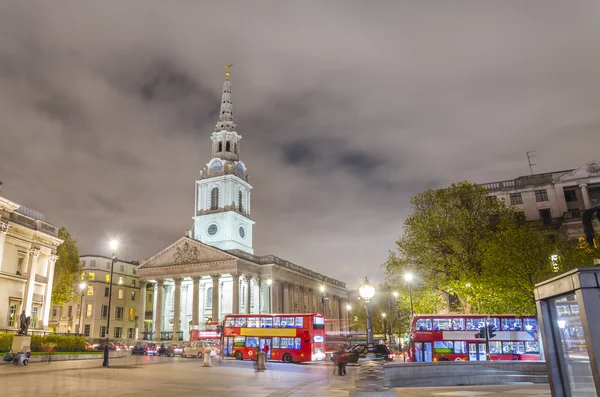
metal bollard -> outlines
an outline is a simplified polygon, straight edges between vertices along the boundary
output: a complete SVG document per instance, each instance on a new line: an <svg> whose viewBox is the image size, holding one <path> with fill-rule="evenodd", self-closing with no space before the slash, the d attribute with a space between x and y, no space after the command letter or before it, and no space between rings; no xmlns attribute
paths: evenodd
<svg viewBox="0 0 600 397"><path fill-rule="evenodd" d="M211 354L211 350L206 350L208 351L204 352L203 359L203 366L206 367L211 367L212 365Z"/></svg>
<svg viewBox="0 0 600 397"><path fill-rule="evenodd" d="M266 370L266 356L265 352L261 351L259 351L257 357L257 371L262 371Z"/></svg>

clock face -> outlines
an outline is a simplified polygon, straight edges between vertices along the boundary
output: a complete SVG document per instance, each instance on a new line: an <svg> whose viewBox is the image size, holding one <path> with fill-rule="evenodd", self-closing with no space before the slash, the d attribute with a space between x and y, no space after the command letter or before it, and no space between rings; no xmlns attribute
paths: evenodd
<svg viewBox="0 0 600 397"><path fill-rule="evenodd" d="M222 170L223 164L220 160L217 160L213 162L211 166L211 171L214 173L216 173Z"/></svg>
<svg viewBox="0 0 600 397"><path fill-rule="evenodd" d="M245 236L245 230L243 226L240 226L239 229L239 233L241 238L244 238Z"/></svg>
<svg viewBox="0 0 600 397"><path fill-rule="evenodd" d="M214 224L214 223L208 226L207 232L210 236L214 236L218 232L218 228L217 224Z"/></svg>
<svg viewBox="0 0 600 397"><path fill-rule="evenodd" d="M241 176L245 175L244 174L244 168L242 164L240 163L238 163L236 169L237 174Z"/></svg>

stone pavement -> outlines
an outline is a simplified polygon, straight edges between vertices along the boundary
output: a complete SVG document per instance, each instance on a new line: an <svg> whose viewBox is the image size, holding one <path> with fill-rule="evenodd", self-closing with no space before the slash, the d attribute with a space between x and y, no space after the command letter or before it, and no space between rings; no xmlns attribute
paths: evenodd
<svg viewBox="0 0 600 397"><path fill-rule="evenodd" d="M33 363L26 367L7 365L0 366L0 388L4 395L47 397L53 396L100 397L132 396L157 397L181 395L206 396L269 397L304 396L347 396L357 372L357 368L348 368L348 377L333 376L333 365L324 366L298 365L269 362L265 372L255 372L253 362L226 361L222 362L215 360L214 367L203 367L202 360L192 359L137 356L111 360L111 368L103 368L98 360L44 363ZM428 396L449 396L522 397L527 396L546 397L550 394L546 385L514 385L499 387L494 386L480 387L397 389L399 397Z"/></svg>

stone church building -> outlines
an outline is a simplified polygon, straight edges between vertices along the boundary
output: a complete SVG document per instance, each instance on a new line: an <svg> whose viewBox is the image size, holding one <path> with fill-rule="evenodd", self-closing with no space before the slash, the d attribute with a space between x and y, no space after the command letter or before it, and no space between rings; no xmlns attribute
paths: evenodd
<svg viewBox="0 0 600 397"><path fill-rule="evenodd" d="M212 158L200 172L200 177L195 183L195 204L192 231L142 263L138 269L142 295L139 300L138 339L171 340L188 340L191 334L209 328L230 313L324 313L328 319L343 320L334 322L336 329L347 320L347 291L344 283L272 255L260 256L254 255L253 242L253 221L251 217L251 186L248 180L246 166L240 159L240 143L242 138L234 121L231 83L227 69L218 121L212 136Z"/></svg>

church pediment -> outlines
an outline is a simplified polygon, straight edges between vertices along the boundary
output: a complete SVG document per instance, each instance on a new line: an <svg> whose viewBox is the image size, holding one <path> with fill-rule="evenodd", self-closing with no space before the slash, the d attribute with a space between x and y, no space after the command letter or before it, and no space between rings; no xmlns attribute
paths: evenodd
<svg viewBox="0 0 600 397"><path fill-rule="evenodd" d="M600 161L592 161L558 178L553 182L558 183L567 183L571 181L576 181L589 178L600 177Z"/></svg>
<svg viewBox="0 0 600 397"><path fill-rule="evenodd" d="M238 258L229 254L187 237L183 237L146 261L140 265L140 269L145 269L161 267L220 262L234 260Z"/></svg>

